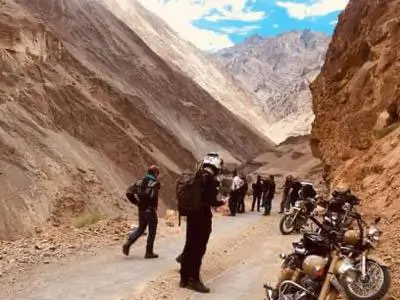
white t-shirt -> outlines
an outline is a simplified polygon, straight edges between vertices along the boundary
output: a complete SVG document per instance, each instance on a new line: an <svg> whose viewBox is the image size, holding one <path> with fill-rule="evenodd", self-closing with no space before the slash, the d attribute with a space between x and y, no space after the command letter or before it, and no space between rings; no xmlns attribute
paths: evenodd
<svg viewBox="0 0 400 300"><path fill-rule="evenodd" d="M237 190L241 187L243 186L244 182L239 176L235 176L232 181L231 190L233 191Z"/></svg>

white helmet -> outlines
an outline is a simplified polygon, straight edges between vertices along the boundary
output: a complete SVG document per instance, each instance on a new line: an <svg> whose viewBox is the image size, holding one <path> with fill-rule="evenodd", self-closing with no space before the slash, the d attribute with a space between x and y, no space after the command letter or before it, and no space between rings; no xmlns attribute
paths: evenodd
<svg viewBox="0 0 400 300"><path fill-rule="evenodd" d="M215 152L209 152L211 153L207 153L203 159L202 164L205 165L210 165L217 169L217 170L221 170L223 166L223 161L219 154Z"/></svg>

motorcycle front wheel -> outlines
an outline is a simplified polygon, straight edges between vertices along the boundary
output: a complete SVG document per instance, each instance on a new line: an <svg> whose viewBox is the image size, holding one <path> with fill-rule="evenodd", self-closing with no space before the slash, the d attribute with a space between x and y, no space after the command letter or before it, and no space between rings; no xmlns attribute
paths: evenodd
<svg viewBox="0 0 400 300"><path fill-rule="evenodd" d="M367 258L366 265L366 275L367 275L365 279L360 278L354 282L344 286L345 292L347 296L350 300L379 300L383 298L388 292L390 288L391 284L391 277L389 269L386 267L381 265L375 261Z"/></svg>
<svg viewBox="0 0 400 300"><path fill-rule="evenodd" d="M284 235L288 235L292 233L294 231L295 227L295 223L296 215L292 214L289 214L285 215L281 218L279 226L280 230L280 232Z"/></svg>

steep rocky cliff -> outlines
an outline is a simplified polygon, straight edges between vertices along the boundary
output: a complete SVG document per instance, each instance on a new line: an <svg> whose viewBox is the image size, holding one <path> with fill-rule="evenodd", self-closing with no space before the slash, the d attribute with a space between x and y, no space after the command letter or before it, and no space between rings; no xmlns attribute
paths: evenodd
<svg viewBox="0 0 400 300"><path fill-rule="evenodd" d="M330 178L331 187L340 184L349 185L363 200L363 210L371 214L378 213L384 216L386 241L381 251L387 254L386 259L393 267L393 274L395 278L394 295L397 300L400 295L399 281L400 217L400 122L400 1L396 0L379 1L353 0L348 6L341 16L326 57L326 61L319 76L311 85L315 118L312 131L313 138L311 144L315 155L323 160Z"/></svg>
<svg viewBox="0 0 400 300"><path fill-rule="evenodd" d="M221 103L236 91L227 88L218 101L173 63L159 56L144 40L145 30L138 33L97 1L61 0L45 1L15 0L0 1L0 185L2 192L0 199L0 238L9 238L48 223L56 224L82 214L95 212L116 215L133 212L122 200L127 184L143 173L149 163L161 164L162 203L169 206L174 204L174 178L181 169L193 165L196 158L211 150L221 151L227 162L240 162L254 156L270 147L270 143L243 121ZM153 32L159 23L152 23L151 15L143 14L142 18L147 19L148 32Z"/></svg>
<svg viewBox="0 0 400 300"><path fill-rule="evenodd" d="M318 74L323 63L330 38L324 34L308 30L288 32L275 37L263 38L257 35L249 38L243 43L217 52L214 56L233 76L252 92L256 94L263 109L265 118L271 126L266 131L276 143L280 143L290 136L309 134L314 116L312 111L311 94L308 85Z"/></svg>

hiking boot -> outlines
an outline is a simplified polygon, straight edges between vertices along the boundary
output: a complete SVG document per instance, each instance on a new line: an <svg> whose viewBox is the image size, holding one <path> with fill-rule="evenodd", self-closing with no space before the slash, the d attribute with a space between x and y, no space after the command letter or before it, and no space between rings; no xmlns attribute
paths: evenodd
<svg viewBox="0 0 400 300"><path fill-rule="evenodd" d="M122 250L122 251L125 256L129 256L130 245L126 243L126 244L123 245Z"/></svg>
<svg viewBox="0 0 400 300"><path fill-rule="evenodd" d="M187 285L186 287L190 289L199 293L210 293L210 289L203 284L200 280L189 280Z"/></svg>
<svg viewBox="0 0 400 300"><path fill-rule="evenodd" d="M181 254L177 257L176 258L176 262L180 264L182 263L182 254Z"/></svg>
<svg viewBox="0 0 400 300"><path fill-rule="evenodd" d="M187 288L188 284L189 284L188 281L189 280L184 280L182 278L179 284L179 287L182 288Z"/></svg>
<svg viewBox="0 0 400 300"><path fill-rule="evenodd" d="M145 255L145 259L154 259L159 257L159 255L151 252L152 253L146 253Z"/></svg>

